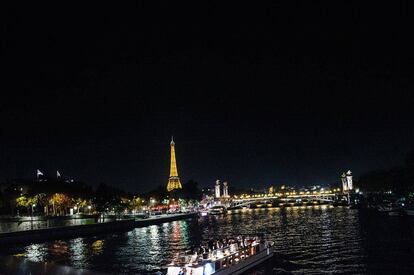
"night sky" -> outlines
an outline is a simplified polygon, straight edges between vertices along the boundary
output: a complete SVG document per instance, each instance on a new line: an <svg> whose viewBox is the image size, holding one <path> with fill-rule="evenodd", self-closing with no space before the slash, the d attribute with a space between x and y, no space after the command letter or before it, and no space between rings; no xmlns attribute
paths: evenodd
<svg viewBox="0 0 414 275"><path fill-rule="evenodd" d="M42 7L38 6L12 9L2 12L2 84L0 104L0 180L34 177L36 169L53 176L58 169L62 175L96 184L100 182L111 183L132 192L142 192L167 183L169 171L169 141L174 134L179 173L183 183L192 178L204 186L213 185L216 179L227 180L232 185L240 187L260 187L283 184L294 185L325 184L339 181L340 172L351 169L356 176L373 169L390 167L402 163L405 153L414 148L413 112L414 48L412 41L413 31L407 5L381 6L350 4L331 6L316 4L281 6L227 6L205 2L198 6L173 3L147 6Z"/></svg>

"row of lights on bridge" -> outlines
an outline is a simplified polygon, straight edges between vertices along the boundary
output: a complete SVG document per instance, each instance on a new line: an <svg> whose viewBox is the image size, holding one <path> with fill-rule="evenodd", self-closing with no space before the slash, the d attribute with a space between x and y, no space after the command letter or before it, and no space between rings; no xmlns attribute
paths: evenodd
<svg viewBox="0 0 414 275"><path fill-rule="evenodd" d="M314 194L312 195L325 194L330 194L338 192L341 192L341 189L339 188L334 189L330 190L310 191L304 191L296 192L296 191L280 193L262 194L257 194L251 195L245 194L239 195L241 196L234 195L234 198L253 198L268 197L279 196L288 195L286 196L293 195L309 195Z"/></svg>

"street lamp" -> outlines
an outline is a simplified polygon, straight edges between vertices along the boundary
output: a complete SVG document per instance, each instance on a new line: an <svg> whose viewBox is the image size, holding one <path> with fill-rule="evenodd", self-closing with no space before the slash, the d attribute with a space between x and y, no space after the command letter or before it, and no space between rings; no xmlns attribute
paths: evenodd
<svg viewBox="0 0 414 275"><path fill-rule="evenodd" d="M153 207L156 201L155 199L151 198L150 199L150 211L154 210L151 208L152 205Z"/></svg>
<svg viewBox="0 0 414 275"><path fill-rule="evenodd" d="M33 211L34 213L33 209L36 205L37 204L32 204L32 208L31 219L31 229L33 229Z"/></svg>
<svg viewBox="0 0 414 275"><path fill-rule="evenodd" d="M88 207L89 213L90 215L91 213L91 208L92 208L90 204Z"/></svg>
<svg viewBox="0 0 414 275"><path fill-rule="evenodd" d="M34 212L34 207L36 207L36 204L32 204L32 216Z"/></svg>

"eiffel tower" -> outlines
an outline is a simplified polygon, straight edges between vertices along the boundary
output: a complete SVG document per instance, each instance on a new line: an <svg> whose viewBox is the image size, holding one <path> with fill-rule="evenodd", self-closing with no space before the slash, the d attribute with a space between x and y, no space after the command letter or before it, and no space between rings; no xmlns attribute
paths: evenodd
<svg viewBox="0 0 414 275"><path fill-rule="evenodd" d="M173 138L173 136L170 144L171 150L170 173L170 174L167 186L167 191L169 192L175 189L181 189L182 187L178 174L176 162L175 151L175 144Z"/></svg>

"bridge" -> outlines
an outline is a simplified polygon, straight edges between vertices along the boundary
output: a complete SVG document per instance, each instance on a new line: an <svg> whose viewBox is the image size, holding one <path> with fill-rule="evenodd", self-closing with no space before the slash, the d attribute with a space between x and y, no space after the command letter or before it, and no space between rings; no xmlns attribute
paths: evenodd
<svg viewBox="0 0 414 275"><path fill-rule="evenodd" d="M284 203L310 202L316 202L314 201L325 202L329 202L327 203L333 202L338 194L330 192L315 192L311 193L307 192L305 193L279 194L271 194L249 195L243 195L239 197L235 197L231 199L229 203L228 202L229 207L238 207L247 206L254 203L272 203L278 201Z"/></svg>

